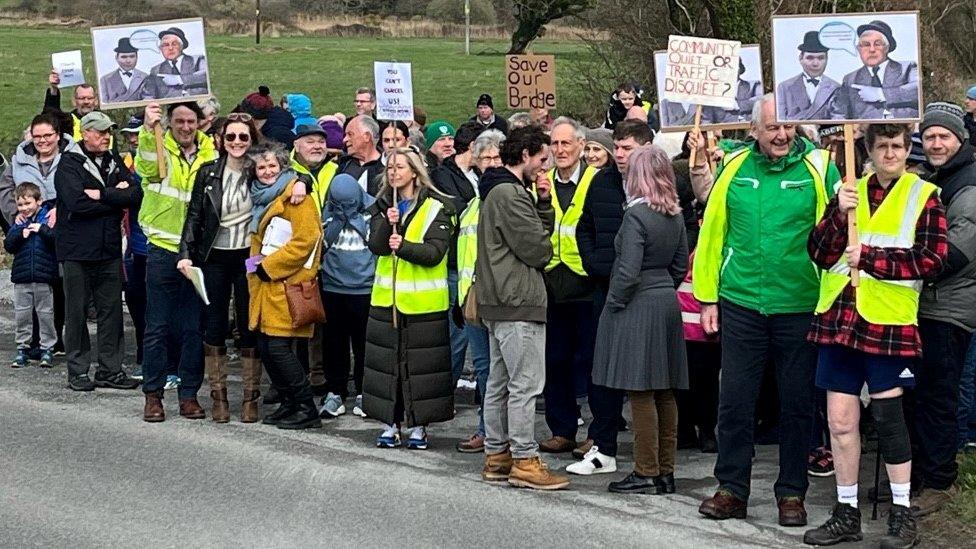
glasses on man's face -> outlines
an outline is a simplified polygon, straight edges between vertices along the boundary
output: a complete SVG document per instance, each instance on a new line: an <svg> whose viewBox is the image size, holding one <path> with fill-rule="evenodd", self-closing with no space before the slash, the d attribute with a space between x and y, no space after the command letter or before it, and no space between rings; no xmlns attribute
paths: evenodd
<svg viewBox="0 0 976 549"><path fill-rule="evenodd" d="M483 162L499 162L502 160L501 159L499 155L488 156L489 155L483 155L478 157L479 160Z"/></svg>
<svg viewBox="0 0 976 549"><path fill-rule="evenodd" d="M250 114L244 113L229 113L226 119L230 122L249 122L253 120L253 118Z"/></svg>
<svg viewBox="0 0 976 549"><path fill-rule="evenodd" d="M224 141L229 142L239 141L243 143L246 143L250 141L250 135L246 133L242 133L236 134L232 133L224 134Z"/></svg>
<svg viewBox="0 0 976 549"><path fill-rule="evenodd" d="M47 134L35 135L32 134L32 140L37 141L46 141L52 139L58 135L55 133L45 133Z"/></svg>
<svg viewBox="0 0 976 549"><path fill-rule="evenodd" d="M859 42L857 47L864 49L870 48L879 49L883 48L887 45L882 41L878 40L873 42Z"/></svg>

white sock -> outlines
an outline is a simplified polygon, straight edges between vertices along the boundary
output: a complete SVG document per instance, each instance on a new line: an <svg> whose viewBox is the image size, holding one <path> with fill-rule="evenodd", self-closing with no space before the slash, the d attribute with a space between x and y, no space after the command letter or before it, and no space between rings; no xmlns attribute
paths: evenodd
<svg viewBox="0 0 976 549"><path fill-rule="evenodd" d="M893 503L894 505L898 505L906 507L910 507L910 497L911 483L895 483L891 482L890 484L892 493Z"/></svg>
<svg viewBox="0 0 976 549"><path fill-rule="evenodd" d="M850 505L856 509L858 506L858 484L855 483L854 485L848 486L837 485L838 502L844 504Z"/></svg>

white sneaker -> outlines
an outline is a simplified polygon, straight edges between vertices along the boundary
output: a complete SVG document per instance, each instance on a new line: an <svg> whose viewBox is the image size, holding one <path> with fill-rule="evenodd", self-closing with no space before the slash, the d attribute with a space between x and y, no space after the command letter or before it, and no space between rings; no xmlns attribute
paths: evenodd
<svg viewBox="0 0 976 549"><path fill-rule="evenodd" d="M577 425L578 427L582 427L585 423L583 419L580 417L581 418L577 418Z"/></svg>
<svg viewBox="0 0 976 549"><path fill-rule="evenodd" d="M322 404L319 410L320 417L324 419L338 417L346 413L345 407L341 396L329 392L322 402Z"/></svg>
<svg viewBox="0 0 976 549"><path fill-rule="evenodd" d="M613 473L617 470L615 457L607 456L600 453L597 446L593 446L585 455L581 461L568 465L566 471L573 474L582 475L588 475L604 473Z"/></svg>
<svg viewBox="0 0 976 549"><path fill-rule="evenodd" d="M353 414L362 418L366 418L367 416L363 409L363 395L356 395L355 404L353 410Z"/></svg>

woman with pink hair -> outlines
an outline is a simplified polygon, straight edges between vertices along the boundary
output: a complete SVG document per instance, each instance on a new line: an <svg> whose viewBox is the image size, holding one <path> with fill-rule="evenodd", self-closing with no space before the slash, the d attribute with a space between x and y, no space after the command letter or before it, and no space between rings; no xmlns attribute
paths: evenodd
<svg viewBox="0 0 976 549"><path fill-rule="evenodd" d="M677 194L671 161L661 148L648 144L640 147L630 157L625 186L627 202L621 227L615 239L616 256L606 302L599 321L592 376L593 384L628 391L633 417L635 469L625 479L608 484L611 492L668 494L674 492L674 467L677 448L677 409L674 390L688 388L687 363L682 321L676 290L686 274L688 258L686 233Z"/></svg>

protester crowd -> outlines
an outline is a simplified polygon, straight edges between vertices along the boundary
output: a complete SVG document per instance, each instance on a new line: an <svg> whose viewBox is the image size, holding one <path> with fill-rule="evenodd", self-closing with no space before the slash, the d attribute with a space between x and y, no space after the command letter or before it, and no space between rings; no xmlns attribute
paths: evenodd
<svg viewBox="0 0 976 549"><path fill-rule="evenodd" d="M571 478L548 469L539 452L574 454L568 474L616 473L619 431L634 431L633 471L607 485L611 493L674 494L679 448L716 454L717 492L701 503L700 514L716 520L747 517L755 443L779 444L779 475L774 488L781 526L805 526L808 475L837 477L837 503L826 523L805 533L804 541L818 546L861 539L858 478L862 439L877 440L889 481L868 497L893 502L882 547L910 547L918 541L916 518L937 510L953 495L957 451L976 445L976 158L976 86L968 90L964 108L950 103L929 103L919 126L880 124L858 128L855 166L845 166L840 128L777 124L771 94L756 101L748 131L728 132L714 146L700 131L686 134L674 151L655 130L657 115L636 84L623 84L611 94L604 129L538 110L501 117L487 93L476 98L473 116L456 126L415 108L414 121L376 121L376 94L366 87L354 91L353 112L316 115L306 94L283 94L277 104L264 85L224 113L218 100L148 105L120 129L99 108L91 86L75 87L70 111L63 111L54 72L42 111L32 118L0 181L5 249L12 255L17 349L11 365L51 367L64 355L71 391L143 388L145 422L165 421L164 393L176 389L180 417L308 429L348 413L382 422L377 447L427 450L434 425L455 418L454 395L470 356L480 409L480 426L455 449L485 455L482 479L543 490L566 488ZM137 340L134 370L123 369L123 297ZM228 364L240 359L243 402L228 402ZM535 432L535 414L543 406L550 437ZM206 379L212 400L207 412L196 398ZM849 218L857 219L859 242L850 241ZM94 348L87 321L98 323Z"/></svg>

